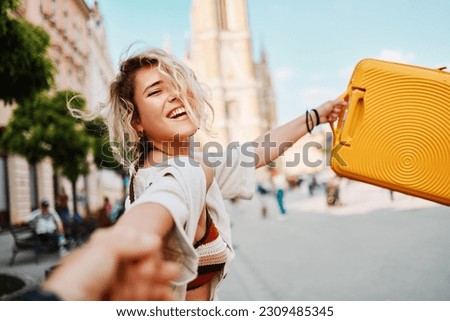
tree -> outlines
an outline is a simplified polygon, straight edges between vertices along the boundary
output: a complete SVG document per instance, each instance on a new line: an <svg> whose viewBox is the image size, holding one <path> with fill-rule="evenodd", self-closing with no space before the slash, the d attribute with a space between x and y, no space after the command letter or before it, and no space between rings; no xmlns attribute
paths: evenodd
<svg viewBox="0 0 450 321"><path fill-rule="evenodd" d="M63 175L71 181L73 189L73 199L74 211L77 211L77 198L75 186L78 177L88 173L86 158L91 145L91 141L83 125L69 114L67 107L67 101L74 97L78 97L71 101L71 108L83 109L85 105L85 100L75 92L67 91L60 91L51 96L40 94L19 104L14 110L12 117L0 139L0 147L8 152L21 155L26 158L29 163L35 164L47 156L52 159L55 174L60 168Z"/></svg>
<svg viewBox="0 0 450 321"><path fill-rule="evenodd" d="M74 213L78 212L77 203L76 181L80 175L85 175L89 172L86 158L91 147L91 141L82 123L68 114L67 103L70 99L71 108L84 109L85 105L85 100L77 93L69 91L59 91L51 98L52 106L51 116L54 117L47 127L51 149L51 157L53 160L55 169L60 168L63 175L71 181L73 196L73 205Z"/></svg>
<svg viewBox="0 0 450 321"><path fill-rule="evenodd" d="M1 0L0 6L0 99L8 103L17 102L21 102L31 97L44 90L50 89L52 85L55 69L52 62L46 53L50 43L50 36L41 28L33 25L21 17L14 17L11 13L19 7L20 0Z"/></svg>
<svg viewBox="0 0 450 321"><path fill-rule="evenodd" d="M113 170L122 178L122 190L124 197L127 193L126 190L128 173L121 163L114 157L110 143L108 138L107 127L101 119L97 119L85 123L87 133L91 136L93 149L94 159L97 168Z"/></svg>
<svg viewBox="0 0 450 321"><path fill-rule="evenodd" d="M9 152L23 156L30 164L35 165L51 153L51 147L49 143L47 130L48 120L48 112L51 108L51 102L50 97L41 94L31 99L25 100L14 109L12 117L1 137L0 142L1 149Z"/></svg>

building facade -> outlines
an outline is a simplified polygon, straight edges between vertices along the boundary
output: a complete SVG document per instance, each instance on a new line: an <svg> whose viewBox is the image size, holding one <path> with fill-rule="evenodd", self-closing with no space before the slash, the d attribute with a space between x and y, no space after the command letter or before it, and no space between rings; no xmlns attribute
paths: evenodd
<svg viewBox="0 0 450 321"><path fill-rule="evenodd" d="M270 74L267 64L266 53L262 51L260 62L256 63L253 59L253 55L246 0L192 0L191 19L192 37L187 56L188 62L200 81L206 84L210 88L215 115L213 131L218 135L214 139L221 143L224 147L232 142L245 142L255 138L268 129L276 122L276 109Z"/></svg>
<svg viewBox="0 0 450 321"><path fill-rule="evenodd" d="M51 43L48 52L56 67L55 84L53 91L62 90L73 90L79 92L86 98L88 108L95 108L99 99L105 98L106 89L114 74L113 68L108 53L103 23L97 3L91 8L82 0L67 0L63 1L49 0L23 0L17 13L32 23L42 27L50 35ZM45 160L34 166L30 166L21 156L0 154L0 226L21 222L27 217L31 209L37 207L40 199L47 198L54 207L55 187L51 160ZM91 166L94 170L87 179L81 179L77 184L81 191L92 191L86 197L92 201L88 204L92 207L99 206L101 201L97 198L99 187L97 183L100 179L96 170ZM0 128L5 127L11 117L15 106L0 104ZM63 180L59 184L64 187L68 195L72 195L70 184Z"/></svg>
<svg viewBox="0 0 450 321"><path fill-rule="evenodd" d="M275 96L265 48L261 48L258 61L253 58L251 34L248 19L247 0L193 0L191 8L191 41L187 54L187 60L201 82L205 83L210 88L215 115L213 131L218 135L212 139L203 135L198 138L202 143L213 139L220 143L224 149L229 143L251 141L261 134L268 131L276 125L277 121ZM318 129L314 131L312 135L305 136L284 153L273 165L282 168L286 176L312 175L323 170L327 161L327 156L325 152L326 138L325 132ZM268 179L267 173L260 169L257 173L257 179L263 181Z"/></svg>

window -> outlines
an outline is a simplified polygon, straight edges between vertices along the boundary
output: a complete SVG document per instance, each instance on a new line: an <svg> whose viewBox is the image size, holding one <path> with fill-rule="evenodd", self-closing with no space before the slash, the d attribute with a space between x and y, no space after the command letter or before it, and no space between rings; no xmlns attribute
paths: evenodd
<svg viewBox="0 0 450 321"><path fill-rule="evenodd" d="M57 6L56 1L57 0L52 0L51 8L53 16L54 15L56 15Z"/></svg>
<svg viewBox="0 0 450 321"><path fill-rule="evenodd" d="M8 210L8 197L7 180L8 176L7 175L7 157L5 156L0 156L0 212L4 212Z"/></svg>
<svg viewBox="0 0 450 321"><path fill-rule="evenodd" d="M226 30L228 29L227 16L226 0L219 0L219 17L220 29L222 30Z"/></svg>
<svg viewBox="0 0 450 321"><path fill-rule="evenodd" d="M9 213L8 192L8 182L7 161L7 157L3 155L0 155L0 228L6 228L9 224Z"/></svg>
<svg viewBox="0 0 450 321"><path fill-rule="evenodd" d="M29 169L30 189L30 197L31 209L33 210L37 208L38 208L38 195L37 180L36 165L31 165L30 163Z"/></svg>

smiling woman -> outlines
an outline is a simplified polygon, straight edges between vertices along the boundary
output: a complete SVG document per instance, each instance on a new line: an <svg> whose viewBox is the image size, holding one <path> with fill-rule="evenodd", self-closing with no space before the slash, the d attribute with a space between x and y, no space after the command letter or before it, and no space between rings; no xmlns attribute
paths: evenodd
<svg viewBox="0 0 450 321"><path fill-rule="evenodd" d="M187 97L189 93L184 94L179 92L171 83L170 78L164 76L158 69L153 66L147 66L140 69L136 72L134 77L136 86L133 100L136 104L139 118L134 121L134 127L138 133L144 133L147 139L151 141L154 149L163 150L165 145L172 141L174 136L178 134L180 141L186 141L196 132L197 128L193 121L188 117L187 113L190 109L190 114L195 114L196 111ZM202 117L200 110L199 116Z"/></svg>
<svg viewBox="0 0 450 321"><path fill-rule="evenodd" d="M120 144L115 151L125 165L129 165L131 176L126 211L117 222L117 226L134 228L145 234L155 234L163 240L163 254L165 259L177 262L181 269L181 276L172 284L175 297L180 300L216 300L218 286L225 276L234 255L231 239L230 219L225 207L224 199L251 198L255 190L255 168L266 165L275 159L289 146L320 122L334 121L345 103L339 99L325 103L312 113L316 117L301 116L248 144L233 147L221 156L214 155L214 161L207 164L205 155L190 155L190 138L199 128L208 132L211 108L205 90L196 79L195 75L185 64L161 50L152 48L121 62L120 71L110 87L110 102L104 106L107 123L111 142ZM147 284L136 277L129 281L145 288ZM133 275L133 265L123 270L124 275ZM271 139L270 150L265 150L267 138ZM253 148L252 153L247 149L249 145Z"/></svg>
<svg viewBox="0 0 450 321"><path fill-rule="evenodd" d="M104 107L111 110L106 120L109 130L110 140L114 146L124 148L126 150L116 150L116 154L125 165L135 168L139 161L143 162L145 157L142 152L143 142L151 141L152 147L160 150L177 136L184 141L195 132L197 127L209 133L212 110L207 98L205 90L196 80L192 71L182 63L174 60L163 50L153 49L134 56L122 63L118 75L110 87L110 103ZM178 114L182 109L188 117L179 117L175 119L169 113L176 110ZM172 122L177 119L181 122ZM122 143L117 146L117 141ZM128 141L124 142L126 136Z"/></svg>

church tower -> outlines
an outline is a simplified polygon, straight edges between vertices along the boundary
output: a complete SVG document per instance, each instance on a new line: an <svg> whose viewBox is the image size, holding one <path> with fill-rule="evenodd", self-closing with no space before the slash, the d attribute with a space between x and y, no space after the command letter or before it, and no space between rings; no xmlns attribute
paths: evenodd
<svg viewBox="0 0 450 321"><path fill-rule="evenodd" d="M262 83L267 84L267 81L258 81L257 74L263 74L267 78L267 72L257 72L257 66L253 61L250 30L248 21L247 4L246 0L192 0L191 19L192 36L188 57L188 61L200 81L211 89L212 103L215 113L214 130L217 134L216 140L225 146L231 142L245 142L255 138L268 128L268 123L264 118L267 113L261 104ZM273 96L268 100L274 102Z"/></svg>

